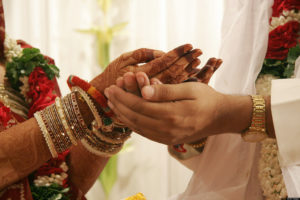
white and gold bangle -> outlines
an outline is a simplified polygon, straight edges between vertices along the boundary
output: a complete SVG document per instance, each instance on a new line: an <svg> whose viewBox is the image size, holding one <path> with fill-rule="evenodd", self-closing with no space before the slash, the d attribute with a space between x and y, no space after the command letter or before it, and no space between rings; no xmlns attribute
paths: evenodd
<svg viewBox="0 0 300 200"><path fill-rule="evenodd" d="M55 100L55 104L57 109L57 111L61 120L63 126L72 144L77 145L77 143L76 139L73 134L67 122L66 117L64 111L62 107L62 103L60 98L58 96Z"/></svg>
<svg viewBox="0 0 300 200"><path fill-rule="evenodd" d="M34 115L35 118L41 130L48 147L53 158L57 158L58 156L57 151L56 153L55 147L53 143L45 125L41 116L40 117L40 112L36 112Z"/></svg>

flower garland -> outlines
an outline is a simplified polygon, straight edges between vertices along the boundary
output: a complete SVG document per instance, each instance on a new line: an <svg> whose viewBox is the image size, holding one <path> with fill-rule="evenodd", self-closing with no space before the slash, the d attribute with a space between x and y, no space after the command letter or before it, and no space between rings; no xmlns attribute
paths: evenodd
<svg viewBox="0 0 300 200"><path fill-rule="evenodd" d="M6 36L4 43L4 53L6 61L6 76L8 79L10 86L21 93L30 107L28 114L29 119L37 111L43 109L54 102L57 95L55 92L55 83L53 78L59 75L59 69L54 64L54 60L41 54L39 49L33 48L25 42L11 39ZM68 167L65 161L69 152L67 151L58 156L56 159L51 159L30 175L30 187L33 199L37 199L41 200L46 199L68 200L70 198L68 193L70 189L68 185L68 174L67 176ZM9 109L1 106L0 118L6 125L8 121L7 117Z"/></svg>
<svg viewBox="0 0 300 200"><path fill-rule="evenodd" d="M299 35L300 31L300 0L274 0L272 17L270 20L270 27L268 47L265 59L259 76L256 82L257 93L261 95L270 95L271 87L271 82L273 79L284 78L290 78L294 75L295 63L296 60L300 55ZM261 153L261 157L259 163L259 174L258 174L265 199L280 199L288 197L278 159L278 147L275 139L267 139L262 142Z"/></svg>

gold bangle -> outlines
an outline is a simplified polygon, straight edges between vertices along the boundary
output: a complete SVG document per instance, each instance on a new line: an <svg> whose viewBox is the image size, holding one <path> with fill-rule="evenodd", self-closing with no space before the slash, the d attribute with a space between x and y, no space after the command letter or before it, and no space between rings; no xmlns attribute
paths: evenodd
<svg viewBox="0 0 300 200"><path fill-rule="evenodd" d="M43 120L40 115L40 112L36 112L34 115L35 118L41 130L48 147L51 154L53 158L57 158L58 156L57 152L56 152L55 148L48 131L47 130L43 121Z"/></svg>
<svg viewBox="0 0 300 200"><path fill-rule="evenodd" d="M72 144L77 145L77 142L75 137L74 137L72 132L68 124L67 123L67 122L64 111L62 107L62 103L59 97L58 96L55 100L55 103L57 111L61 120L63 126L68 136L71 141Z"/></svg>

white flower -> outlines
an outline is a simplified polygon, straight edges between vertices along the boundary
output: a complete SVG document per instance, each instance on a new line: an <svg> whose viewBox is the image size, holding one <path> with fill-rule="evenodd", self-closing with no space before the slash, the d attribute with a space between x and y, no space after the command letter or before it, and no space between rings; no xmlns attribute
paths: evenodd
<svg viewBox="0 0 300 200"><path fill-rule="evenodd" d="M264 75L259 76L259 77L256 81L256 93L262 95L269 95L271 91L271 82L273 79L277 79L279 78L270 74L266 74ZM271 143L266 143L269 144Z"/></svg>
<svg viewBox="0 0 300 200"><path fill-rule="evenodd" d="M62 168L64 172L61 173L62 174L54 174L54 173L49 176L37 176L37 177L34 181L34 183L35 185L40 187L41 186L45 186L49 187L50 186L54 183L55 183L62 186L63 184L63 182L68 176L67 172L66 174L65 172L68 171L68 167L66 163L67 162L63 162L60 166L61 170Z"/></svg>
<svg viewBox="0 0 300 200"><path fill-rule="evenodd" d="M258 174L263 192L264 198L272 200L275 199L279 199L287 197L287 194L281 171L279 164L278 157L278 148L275 139L265 139L261 144L261 156L258 167L259 167L259 174ZM271 81L278 78L272 75L268 74L266 75L260 75L256 82L256 86L257 94L264 95L269 95L271 88Z"/></svg>
<svg viewBox="0 0 300 200"><path fill-rule="evenodd" d="M22 54L22 50L21 46L17 44L16 40L10 38L6 36L4 42L4 54L6 58L7 61L10 62L11 62L13 57L20 57Z"/></svg>
<svg viewBox="0 0 300 200"><path fill-rule="evenodd" d="M300 12L295 12L295 10L287 11L289 10L284 10L281 16L277 17L272 17L272 19L270 25L270 31L271 31L278 27L278 26L286 24L287 22L294 21L300 21Z"/></svg>

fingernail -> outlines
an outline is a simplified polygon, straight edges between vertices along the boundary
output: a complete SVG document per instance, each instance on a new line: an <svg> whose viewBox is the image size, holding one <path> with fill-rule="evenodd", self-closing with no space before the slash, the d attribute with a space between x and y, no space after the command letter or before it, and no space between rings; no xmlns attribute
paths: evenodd
<svg viewBox="0 0 300 200"><path fill-rule="evenodd" d="M139 85L144 85L144 78L139 76L137 78Z"/></svg>
<svg viewBox="0 0 300 200"><path fill-rule="evenodd" d="M145 88L144 86L142 90L143 96L144 98L149 99L154 95L154 88L151 86L145 86Z"/></svg>
<svg viewBox="0 0 300 200"><path fill-rule="evenodd" d="M109 89L107 87L104 91L105 96L108 98L109 98Z"/></svg>
<svg viewBox="0 0 300 200"><path fill-rule="evenodd" d="M109 101L108 100L107 104L111 109L115 109L114 108L113 104Z"/></svg>

